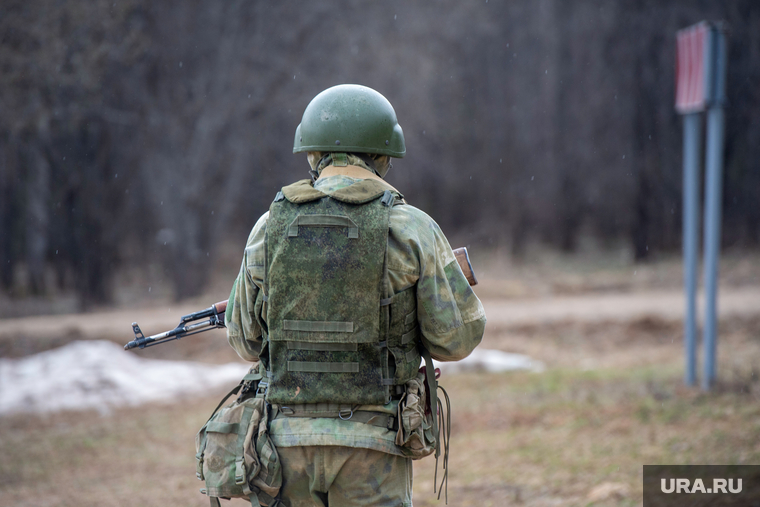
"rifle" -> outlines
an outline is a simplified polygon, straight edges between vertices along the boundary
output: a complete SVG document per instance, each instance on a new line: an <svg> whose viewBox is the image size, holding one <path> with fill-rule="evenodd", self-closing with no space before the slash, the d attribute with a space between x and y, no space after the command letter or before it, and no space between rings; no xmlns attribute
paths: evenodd
<svg viewBox="0 0 760 507"><path fill-rule="evenodd" d="M214 329L225 328L224 315L229 301L225 300L214 304L210 307L181 317L179 325L172 330L146 337L136 322L131 323L135 338L124 346L125 351L137 347L141 349L190 336ZM453 250L456 259L470 286L474 286L478 283L471 265L466 247Z"/></svg>
<svg viewBox="0 0 760 507"><path fill-rule="evenodd" d="M175 328L169 331L146 337L144 335L136 321L132 323L132 328L135 336L134 340L127 343L123 348L127 350L138 347L142 349L144 348L179 339L213 329L222 328L226 327L224 321L224 314L226 310L228 301L226 300L217 303L206 309L189 314L181 317L179 325ZM199 320L204 320L201 322L195 322Z"/></svg>

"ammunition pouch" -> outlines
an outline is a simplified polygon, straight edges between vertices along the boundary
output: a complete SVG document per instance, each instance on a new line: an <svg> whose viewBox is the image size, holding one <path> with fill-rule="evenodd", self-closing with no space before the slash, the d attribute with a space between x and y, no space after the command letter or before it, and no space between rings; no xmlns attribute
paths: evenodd
<svg viewBox="0 0 760 507"><path fill-rule="evenodd" d="M436 461L436 475L434 479L434 488L437 483L438 460L443 447L443 473L440 489L447 487L450 430L451 426L450 415L450 402L448 394L436 381L441 371L435 369L429 351L420 344L421 353L426 365L419 369L416 377L406 382L405 392L398 404L398 430L395 443L400 447L404 455L412 459L419 459L435 453ZM443 395L442 399L437 396L439 388Z"/></svg>
<svg viewBox="0 0 760 507"><path fill-rule="evenodd" d="M426 398L427 392L424 373L420 372L416 377L406 383L406 391L399 402L398 411L399 428L396 437L396 443L408 458L419 459L428 456L435 451L437 441L436 436L433 432L433 416L427 405Z"/></svg>

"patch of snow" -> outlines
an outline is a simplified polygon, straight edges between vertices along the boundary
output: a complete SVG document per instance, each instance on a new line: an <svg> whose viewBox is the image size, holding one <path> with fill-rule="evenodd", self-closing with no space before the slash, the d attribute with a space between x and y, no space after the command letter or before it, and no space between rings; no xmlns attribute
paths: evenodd
<svg viewBox="0 0 760 507"><path fill-rule="evenodd" d="M110 341L75 341L63 347L16 360L0 359L0 415L21 412L53 412L63 410L95 409L104 414L118 406L133 406L148 402L165 400L228 386L233 387L246 373L250 365L243 363L231 363L223 365L213 365L191 362L145 359L124 351L122 347Z"/></svg>
<svg viewBox="0 0 760 507"><path fill-rule="evenodd" d="M434 364L436 368L440 368L443 373L451 374L455 373L473 371L499 372L521 370L526 370L535 372L539 372L543 371L545 367L543 363L532 359L528 356L520 354L508 353L502 351L489 349L476 348L468 357L460 361L454 362L439 362L434 360Z"/></svg>
<svg viewBox="0 0 760 507"><path fill-rule="evenodd" d="M223 365L211 365L194 362L147 359L125 352L121 346L109 341L88 340L73 342L63 347L19 359L0 359L0 415L23 412L43 413L64 410L82 410L95 409L104 414L119 406L135 406L149 402L171 400L224 387L233 387L248 371L249 363L230 363ZM543 371L543 364L524 355L506 353L498 350L477 349L463 361L442 363L436 361L434 365L447 374L469 371L498 372L516 370Z"/></svg>

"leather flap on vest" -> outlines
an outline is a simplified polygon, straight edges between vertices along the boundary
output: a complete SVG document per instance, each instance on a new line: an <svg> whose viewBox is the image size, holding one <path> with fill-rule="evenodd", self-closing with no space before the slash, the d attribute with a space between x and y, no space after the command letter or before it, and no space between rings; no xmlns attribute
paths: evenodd
<svg viewBox="0 0 760 507"><path fill-rule="evenodd" d="M283 195L291 202L297 204L314 201L326 196L326 194L318 190L313 188L311 180L307 179L304 179L289 185L282 188Z"/></svg>
<svg viewBox="0 0 760 507"><path fill-rule="evenodd" d="M352 204L363 204L374 200L383 195L386 190L389 190L395 194L397 199L403 199L402 195L390 185L384 182L373 179L365 179L346 187L329 192L330 197L340 201Z"/></svg>

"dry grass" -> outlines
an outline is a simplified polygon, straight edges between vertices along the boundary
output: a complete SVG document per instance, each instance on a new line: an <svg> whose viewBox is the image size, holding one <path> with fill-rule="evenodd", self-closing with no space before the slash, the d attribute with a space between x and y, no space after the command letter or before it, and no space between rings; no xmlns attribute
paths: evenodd
<svg viewBox="0 0 760 507"><path fill-rule="evenodd" d="M454 404L449 489L449 505L638 505L641 501L641 465L647 463L759 463L760 455L760 382L753 368L760 358L759 319L724 324L721 363L721 382L713 395L684 388L681 379L681 346L667 337L678 332L676 324L654 321L584 325L570 323L531 326L490 331L484 346L528 352L548 365L546 373L464 374L443 379ZM94 413L73 413L45 416L0 418L0 506L142 506L207 505L194 476L194 435L219 397L215 395L172 405L155 405L117 411L105 417ZM433 458L415 463L415 505L438 505L433 494ZM577 364L578 357L587 358L588 364Z"/></svg>
<svg viewBox="0 0 760 507"><path fill-rule="evenodd" d="M452 505L640 505L642 464L760 464L760 382L756 368L760 361L760 318L723 324L720 365L721 378L714 393L708 394L682 386L682 345L668 337L679 332L674 324L645 320L622 324L589 324L567 323L500 331L487 336L485 346L530 353L550 366L544 374L518 373L483 375L472 374L444 379L454 404L452 449L449 497ZM434 505L431 494L434 462L426 461L417 466L417 505Z"/></svg>
<svg viewBox="0 0 760 507"><path fill-rule="evenodd" d="M452 450L449 496L453 505L510 505L522 502L528 505L587 505L594 488L605 483L618 485L617 493L597 503L604 505L635 505L641 502L641 476L643 464L668 463L757 463L760 459L760 408L757 395L728 390L709 396L683 389L677 372L670 369L636 369L622 372L618 370L587 372L555 370L543 375L510 375L464 376L451 386L456 409ZM432 466L428 461L417 468L419 505L433 505L430 497Z"/></svg>
<svg viewBox="0 0 760 507"><path fill-rule="evenodd" d="M117 411L107 416L90 413L69 413L38 417L17 416L0 419L0 456L0 476L4 478L0 494L0 505L7 506L169 506L209 505L197 491L198 482L194 476L194 435L215 405L213 397L167 406L156 405Z"/></svg>

